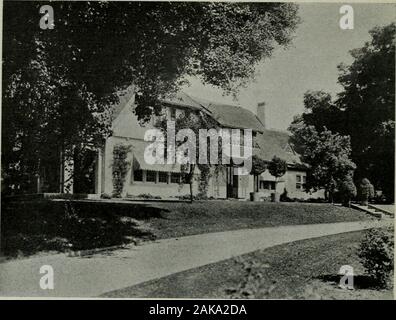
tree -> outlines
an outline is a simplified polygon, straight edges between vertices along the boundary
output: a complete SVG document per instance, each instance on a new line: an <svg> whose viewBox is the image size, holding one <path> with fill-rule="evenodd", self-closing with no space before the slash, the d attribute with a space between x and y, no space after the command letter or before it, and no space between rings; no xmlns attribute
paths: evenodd
<svg viewBox="0 0 396 320"><path fill-rule="evenodd" d="M370 181L366 178L363 178L359 186L359 197L362 202L363 205L367 205L369 200L375 196L374 188Z"/></svg>
<svg viewBox="0 0 396 320"><path fill-rule="evenodd" d="M394 129L395 113L394 109L395 103L395 43L396 27L394 23L383 27L376 27L370 31L371 41L365 43L363 47L350 51L354 61L350 66L339 65L340 75L338 81L344 87L337 100L340 109L344 110L345 124L343 133L351 136L352 157L357 166L356 174L357 178L369 177L376 187L382 189L389 201L393 201L394 195L394 173L395 133Z"/></svg>
<svg viewBox="0 0 396 320"><path fill-rule="evenodd" d="M254 176L254 188L255 192L258 192L259 187L258 183L259 184L258 176L260 176L267 168L267 164L264 160L259 157L255 155L253 155L252 158L252 169L250 173L251 174Z"/></svg>
<svg viewBox="0 0 396 320"><path fill-rule="evenodd" d="M352 198L356 197L357 193L357 190L352 177L351 175L347 175L343 181L342 180L339 187L339 191L342 197L344 205L348 205L350 208L350 203Z"/></svg>
<svg viewBox="0 0 396 320"><path fill-rule="evenodd" d="M55 29L43 30L39 29L39 2L5 2L3 14L3 111L2 172L8 186L14 185L14 189L26 190L23 178L41 174L42 168L56 163L60 152L65 159L71 157L76 147L82 149L88 145L99 148L110 133L112 106L119 101L119 96L132 84L137 95L135 112L142 121L148 120L152 114L159 114L161 107L157 99L165 94L176 91L185 81L185 76L197 76L204 82L221 88L228 93L234 93L252 78L255 66L258 62L271 56L275 44L286 47L299 20L296 5L285 3L203 3L131 2L53 2Z"/></svg>
<svg viewBox="0 0 396 320"><path fill-rule="evenodd" d="M350 51L354 61L350 66L340 64L339 69L340 73L338 80L344 90L333 100L330 94L322 91L309 91L305 93L304 98L305 112L295 120L296 124L301 121L308 126L314 126L317 132L328 130L334 133L338 133L343 136L350 136L351 158L357 167L354 175L358 180L368 176L376 187L382 190L389 202L394 201L394 184L395 124L394 111L395 99L394 94L395 82L395 44L394 40L396 32L395 23L381 28L377 27L370 31L371 41L365 43L363 47Z"/></svg>
<svg viewBox="0 0 396 320"><path fill-rule="evenodd" d="M325 128L333 132L339 132L343 129L344 125L344 119L343 112L339 109L337 104L333 100L330 94L326 92L319 90L321 91L308 91L304 94L303 103L304 101L305 112L301 116L301 117L305 124L314 126L317 131L321 131Z"/></svg>
<svg viewBox="0 0 396 320"><path fill-rule="evenodd" d="M334 134L330 131L325 129L319 133L314 126L306 125L302 119L297 118L288 129L292 132L291 141L295 149L301 156L301 160L309 166L307 178L307 190L314 190L325 189L331 202L333 199L333 194L345 178L353 172L356 167L350 158L351 150L349 136L342 136L338 134Z"/></svg>
<svg viewBox="0 0 396 320"><path fill-rule="evenodd" d="M268 169L271 175L275 176L275 185L278 185L277 184L278 178L279 178L285 174L287 170L287 162L284 160L276 156L274 156L268 166ZM276 191L276 186L275 187L275 201L278 202L279 200L279 196L277 192Z"/></svg>

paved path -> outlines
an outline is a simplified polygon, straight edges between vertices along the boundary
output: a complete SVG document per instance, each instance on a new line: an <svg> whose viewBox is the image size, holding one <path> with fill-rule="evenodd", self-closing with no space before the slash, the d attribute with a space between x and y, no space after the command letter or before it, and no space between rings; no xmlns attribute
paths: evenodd
<svg viewBox="0 0 396 320"><path fill-rule="evenodd" d="M371 221L302 225L240 230L197 235L161 240L139 246L133 246L108 253L97 254L87 257L71 257L61 254L49 256L23 259L0 263L0 296L61 297L94 297L104 293L200 266L219 261L246 253L293 241L323 236L381 226L385 224L393 224L393 220L386 221ZM39 270L42 265L49 265L53 267L54 273L54 290L42 290L39 285L40 276Z"/></svg>

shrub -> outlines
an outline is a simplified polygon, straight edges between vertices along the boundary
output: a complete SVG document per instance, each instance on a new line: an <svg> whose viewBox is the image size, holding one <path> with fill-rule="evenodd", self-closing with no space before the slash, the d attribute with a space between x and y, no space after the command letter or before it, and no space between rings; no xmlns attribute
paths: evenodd
<svg viewBox="0 0 396 320"><path fill-rule="evenodd" d="M394 252L394 243L393 230L389 229L372 229L365 232L365 235L360 245L358 255L367 273L377 284L380 288L386 287L390 275L393 270Z"/></svg>
<svg viewBox="0 0 396 320"><path fill-rule="evenodd" d="M149 193L142 193L144 194L140 194L136 197L146 199L148 200L151 199L161 199L161 197L160 196L156 196L152 195Z"/></svg>
<svg viewBox="0 0 396 320"><path fill-rule="evenodd" d="M373 186L367 178L363 178L359 186L359 197L363 204L367 204L368 200L374 197L375 195Z"/></svg>
<svg viewBox="0 0 396 320"><path fill-rule="evenodd" d="M102 193L100 196L101 199L111 199L112 198L111 195L110 195L106 193Z"/></svg>
<svg viewBox="0 0 396 320"><path fill-rule="evenodd" d="M266 170L267 166L266 162L257 156L253 154L252 159L252 167L250 175L251 174L257 176L264 172Z"/></svg>
<svg viewBox="0 0 396 320"><path fill-rule="evenodd" d="M127 160L131 147L119 144L114 146L113 153L112 174L113 178L113 193L114 197L121 197L123 191L125 179L130 166L129 160Z"/></svg>
<svg viewBox="0 0 396 320"><path fill-rule="evenodd" d="M277 178L281 177L282 176L286 173L287 169L287 165L286 161L281 159L278 157L274 156L270 163L269 164L268 169L271 175L272 175Z"/></svg>
<svg viewBox="0 0 396 320"><path fill-rule="evenodd" d="M350 206L350 202L352 198L356 197L357 193L357 190L352 178L349 174L345 179L343 180L339 186L339 191L341 195L343 203Z"/></svg>

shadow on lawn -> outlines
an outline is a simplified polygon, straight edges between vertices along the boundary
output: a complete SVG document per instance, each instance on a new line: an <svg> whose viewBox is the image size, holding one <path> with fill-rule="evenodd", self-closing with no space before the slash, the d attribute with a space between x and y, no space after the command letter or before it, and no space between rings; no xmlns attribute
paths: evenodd
<svg viewBox="0 0 396 320"><path fill-rule="evenodd" d="M75 201L46 201L34 201L3 204L2 209L3 217L2 230L2 251L7 256L31 255L43 251L52 251L63 252L71 250L86 250L121 245L142 240L153 240L157 237L147 225L147 218L163 218L162 212L167 210L146 205L129 204L87 203Z"/></svg>
<svg viewBox="0 0 396 320"><path fill-rule="evenodd" d="M353 280L353 284L355 289L379 289L378 284L373 278L367 275L354 275ZM318 279L324 282L325 282L338 286L340 283L341 279L344 275L332 274L325 274L327 275L322 275L316 278Z"/></svg>

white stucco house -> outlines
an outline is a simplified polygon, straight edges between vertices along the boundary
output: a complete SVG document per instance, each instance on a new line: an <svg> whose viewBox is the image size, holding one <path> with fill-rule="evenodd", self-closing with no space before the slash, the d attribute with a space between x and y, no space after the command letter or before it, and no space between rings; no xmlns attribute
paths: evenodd
<svg viewBox="0 0 396 320"><path fill-rule="evenodd" d="M160 164L151 165L146 163L143 156L145 148L149 142L144 141L144 135L147 129L153 128L156 120L154 116L148 123L140 124L134 112L135 103L133 91L129 91L121 97L120 102L114 109L112 126L113 132L112 136L106 139L104 146L97 154L95 159L94 186L87 191L77 188L78 181L74 181L74 191L90 193L92 197L113 193L113 184L112 167L114 146L121 144L130 146L128 157L130 166L124 185L122 197L135 197L143 194L160 197L163 199L180 197L189 194L189 185L181 183L180 165ZM289 133L274 130L270 130L265 127L265 103L258 104L257 114L238 106L214 103L202 99L194 98L184 93L179 93L174 97L162 100L164 116L170 119L175 119L182 112L204 112L211 116L218 123L219 127L237 129L252 129L253 135L253 153L268 162L275 156L286 160L288 169L285 175L276 182L274 177L267 170L257 178L258 189L263 198L270 197L276 188L277 192L282 193L286 190L289 198L303 199L324 197L323 192L309 193L305 192L305 184L307 173L307 167L302 162L289 143ZM233 198L247 201L254 190L254 177L250 175L237 175L235 167L229 166L213 177L209 181L207 196L219 199ZM193 186L194 194L198 193L198 182L194 182Z"/></svg>

